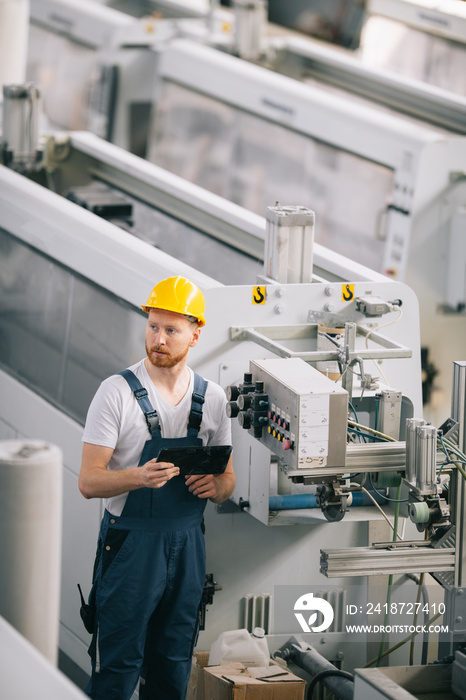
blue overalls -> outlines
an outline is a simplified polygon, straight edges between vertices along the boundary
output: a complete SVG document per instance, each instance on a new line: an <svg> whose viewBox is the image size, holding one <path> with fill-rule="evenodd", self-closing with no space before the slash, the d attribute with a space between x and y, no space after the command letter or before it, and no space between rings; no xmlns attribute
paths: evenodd
<svg viewBox="0 0 466 700"><path fill-rule="evenodd" d="M122 514L118 518L106 511L102 520L94 572L94 582L91 598L95 601L97 622L89 652L91 656L93 672L85 693L96 700L129 700L141 675L140 699L145 700L184 700L190 673L192 655L198 630L198 612L205 580L205 551L203 517L206 500L196 497L188 490L184 477L177 476L158 489L142 488L129 492ZM126 379L145 416L152 437L145 443L138 467L156 457L162 447L201 445L203 441L198 437L207 382L196 374L186 437L174 439L162 438L159 419L149 400L147 392L129 369L119 373Z"/></svg>

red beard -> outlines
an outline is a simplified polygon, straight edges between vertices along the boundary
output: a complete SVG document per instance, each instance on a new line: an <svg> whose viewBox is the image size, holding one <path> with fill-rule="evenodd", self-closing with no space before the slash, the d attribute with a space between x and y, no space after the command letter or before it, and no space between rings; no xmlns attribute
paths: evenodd
<svg viewBox="0 0 466 700"><path fill-rule="evenodd" d="M188 348L176 355L173 355L166 350L165 350L156 346L151 348L149 348L146 343L146 353L149 360L154 367L169 368L176 366L181 360L185 358L190 348ZM157 355L154 353L163 353L163 355Z"/></svg>

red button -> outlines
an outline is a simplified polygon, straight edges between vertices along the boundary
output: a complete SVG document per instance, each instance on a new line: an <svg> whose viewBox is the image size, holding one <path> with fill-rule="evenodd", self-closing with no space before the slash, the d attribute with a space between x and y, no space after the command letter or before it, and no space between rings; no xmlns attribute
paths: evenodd
<svg viewBox="0 0 466 700"><path fill-rule="evenodd" d="M283 448L284 450L288 450L291 449L291 442L288 438L284 439L282 445L283 443Z"/></svg>

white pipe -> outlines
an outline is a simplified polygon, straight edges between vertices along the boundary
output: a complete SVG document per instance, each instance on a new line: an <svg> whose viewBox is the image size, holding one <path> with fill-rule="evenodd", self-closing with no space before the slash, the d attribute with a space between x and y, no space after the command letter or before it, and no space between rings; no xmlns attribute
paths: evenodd
<svg viewBox="0 0 466 700"><path fill-rule="evenodd" d="M0 443L0 614L40 651L52 663L57 664L58 648L60 589L62 482L62 455L59 447L39 441L5 440Z"/></svg>
<svg viewBox="0 0 466 700"><path fill-rule="evenodd" d="M4 85L13 84L21 84L25 82L26 78L27 53L29 26L29 0L0 0L0 96Z"/></svg>

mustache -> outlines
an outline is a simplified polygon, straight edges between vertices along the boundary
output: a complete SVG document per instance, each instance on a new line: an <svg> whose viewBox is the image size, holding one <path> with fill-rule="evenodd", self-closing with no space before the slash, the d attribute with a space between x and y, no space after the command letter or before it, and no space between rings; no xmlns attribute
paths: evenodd
<svg viewBox="0 0 466 700"><path fill-rule="evenodd" d="M169 352L165 351L162 347L156 346L150 348L151 353L152 352L157 352L165 354L170 354Z"/></svg>

